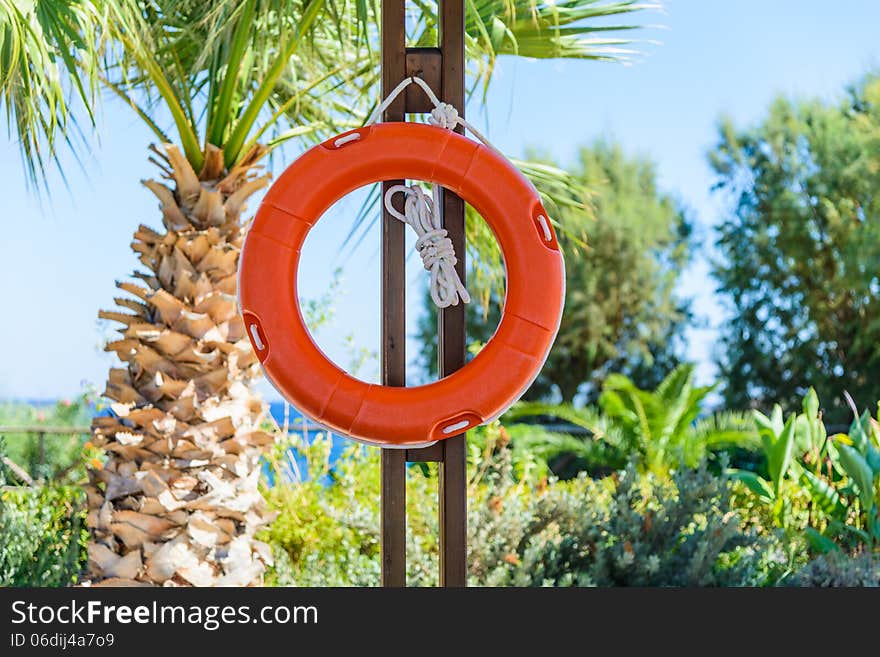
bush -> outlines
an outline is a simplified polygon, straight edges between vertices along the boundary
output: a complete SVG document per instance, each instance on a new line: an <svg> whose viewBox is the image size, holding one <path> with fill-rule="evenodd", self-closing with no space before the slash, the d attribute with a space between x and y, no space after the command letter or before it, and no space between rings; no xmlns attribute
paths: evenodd
<svg viewBox="0 0 880 657"><path fill-rule="evenodd" d="M762 535L755 529L746 529L730 506L730 489L727 479L710 474L704 466L676 474L672 482L659 480L653 474L641 475L633 464L619 475L596 481L582 475L575 480L547 485L543 490L526 491L503 502L494 497L471 522L476 528L476 541L471 542L472 580L474 584L529 586L712 586L761 585L775 582L783 572L785 559L772 535Z"/></svg>
<svg viewBox="0 0 880 657"><path fill-rule="evenodd" d="M469 444L469 583L476 586L742 585L776 583L787 563L772 534L746 527L731 507L728 479L710 474L705 467L681 472L669 480L642 473L632 464L622 473L596 480L583 476L565 483L545 479L546 466L512 453L506 432L498 424L479 430ZM269 582L282 585L346 586L379 584L379 475L378 450L353 445L329 468L330 441L324 437L307 446L298 440L293 446L305 463L294 463L282 444L270 460L276 484L265 491L269 503L280 515L261 537L272 545L277 561ZM414 586L437 585L437 512L435 467L426 465L408 469L407 583Z"/></svg>
<svg viewBox="0 0 880 657"><path fill-rule="evenodd" d="M870 550L880 542L880 488L876 483L880 478L880 424L866 411L860 415L856 409L848 434L827 435L817 394L811 387L802 402L803 414L792 413L785 421L781 406L775 405L770 418L755 410L755 419L759 429L766 465L763 473L733 469L729 473L751 491L755 498L767 506L774 523L789 532L803 533L816 552Z"/></svg>
<svg viewBox="0 0 880 657"><path fill-rule="evenodd" d="M259 536L272 546L276 563L267 580L269 584L285 586L378 586L380 582L380 479L379 450L351 443L330 467L331 438L325 435L308 444L297 437L280 441L268 459L274 485L263 490L267 504L279 515ZM437 534L436 493L432 493L430 477L411 467L407 490L407 578L410 585L436 585Z"/></svg>
<svg viewBox="0 0 880 657"><path fill-rule="evenodd" d="M77 582L86 561L87 530L85 525L84 494L80 488L71 486L46 486L35 488L6 487L5 471L0 467L0 568L0 586L35 587L66 586ZM4 452L0 442L0 456Z"/></svg>
<svg viewBox="0 0 880 657"><path fill-rule="evenodd" d="M880 555L868 552L863 552L852 555L847 555L837 552L833 552L826 555L819 556L784 583L788 585L806 587L880 587Z"/></svg>
<svg viewBox="0 0 880 657"><path fill-rule="evenodd" d="M49 434L41 441L38 435L31 433L5 433L6 455L15 463L23 468L33 480L52 481L58 484L72 484L83 481L86 475L83 454L83 447L87 437L77 434ZM88 427L95 409L94 404L89 396L85 394L73 400L62 400L51 406L38 406L22 403L0 403L0 424L15 426Z"/></svg>
<svg viewBox="0 0 880 657"><path fill-rule="evenodd" d="M554 466L554 471L563 476L579 466L594 475L607 469L620 470L635 456L647 469L662 477L681 465L695 467L704 459L714 457L716 452L739 448L744 450L758 445L753 418L733 413L720 413L701 418L703 402L715 386L696 386L693 364L682 364L667 375L654 390L642 390L627 376L612 374L607 378L596 407L589 406L578 408L571 404L519 403L504 415L505 422L542 422L549 418L586 430L587 435L576 437L530 424L524 436L514 429L518 445L533 451L537 449Z"/></svg>

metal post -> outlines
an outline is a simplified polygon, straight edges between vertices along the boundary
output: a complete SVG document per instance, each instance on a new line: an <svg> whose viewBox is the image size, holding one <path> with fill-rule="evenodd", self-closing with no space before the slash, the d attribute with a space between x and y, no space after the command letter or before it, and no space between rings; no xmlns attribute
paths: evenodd
<svg viewBox="0 0 880 657"><path fill-rule="evenodd" d="M405 461L439 461L440 553L440 582L442 586L458 587L466 585L466 435L462 434L425 449L409 450L382 450L382 582L384 586L405 586ZM382 2L382 92L385 97L406 75L418 75L431 85L442 101L450 103L464 115L464 39L465 17L463 0L438 0L440 48L405 48L405 1L394 0ZM404 226L383 210L382 231L382 332L381 359L382 381L384 385L405 385L405 293ZM460 305L439 312L439 371L442 378L465 365L466 347L464 306ZM463 200L444 189L442 207L444 225L453 243L458 260L457 269L463 282L465 278L465 213ZM384 120L405 120L405 112L429 112L430 107L418 91L411 86L405 96L389 107ZM382 184L384 189L400 181L387 181Z"/></svg>

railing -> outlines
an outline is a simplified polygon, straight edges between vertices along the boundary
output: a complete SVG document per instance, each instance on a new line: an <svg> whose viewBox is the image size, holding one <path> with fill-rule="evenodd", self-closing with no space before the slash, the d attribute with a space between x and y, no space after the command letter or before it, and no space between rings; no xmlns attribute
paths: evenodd
<svg viewBox="0 0 880 657"><path fill-rule="evenodd" d="M90 427L35 425L23 425L19 426L5 425L0 427L0 437L11 435L18 435L37 436L38 448L38 467L46 464L46 436L60 435L73 436L83 436L90 435L91 431ZM35 482L29 473L22 467L3 455L2 462L22 483L28 486L34 486Z"/></svg>

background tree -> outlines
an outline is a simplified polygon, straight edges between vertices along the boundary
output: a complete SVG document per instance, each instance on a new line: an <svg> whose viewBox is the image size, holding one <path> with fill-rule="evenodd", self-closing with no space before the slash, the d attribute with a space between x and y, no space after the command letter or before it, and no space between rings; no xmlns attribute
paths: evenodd
<svg viewBox="0 0 880 657"><path fill-rule="evenodd" d="M853 395L859 408L872 406L880 397L880 277L880 78L870 75L838 102L775 100L762 122L749 129L737 129L727 120L721 124L719 142L710 158L730 208L719 228L718 248L722 257L714 269L733 316L722 328L720 366L727 383L724 393L728 404L742 408L753 406L768 411L774 400L793 410L810 385L828 405L825 418L840 422L849 418L843 397L844 390Z"/></svg>
<svg viewBox="0 0 880 657"><path fill-rule="evenodd" d="M565 310L556 343L542 371L525 398L538 399L554 394L569 402L580 392L594 402L605 378L612 372L630 375L640 387L652 388L677 364L676 342L689 315L687 303L676 296L674 288L683 267L687 264L690 227L683 213L673 199L657 190L655 166L645 159L628 157L618 144L599 142L580 150L578 160L570 175L590 192L583 204L560 204L555 211L563 228L558 237L565 256L566 282ZM486 253L471 268L468 281L474 299L468 311L469 340L479 344L488 341L499 321L502 292L485 271L501 271L497 248ZM428 298L419 327L423 366L436 375L437 345L434 329L436 310Z"/></svg>
<svg viewBox="0 0 880 657"><path fill-rule="evenodd" d="M266 153L290 140L312 142L359 123L377 99L379 3L288 0L29 0L0 0L0 81L3 99L29 167L39 177L58 139L66 140L69 113L64 79L89 103L89 90L101 87L123 100L155 135L161 146L150 148L159 179L143 183L161 202L161 225L137 227L132 246L141 265L130 280L120 281L116 309L100 315L121 325L119 338L106 345L123 364L111 370L105 392L113 414L95 419L94 441L109 454L104 468L93 471L88 489L91 575L110 583L247 584L260 580L266 558L266 548L253 537L265 518L258 488L260 447L272 438L260 430L268 409L250 390L260 371L235 306L236 272L243 234L245 203L269 181L261 169ZM487 83L499 54L615 60L624 54L606 22L596 26L590 19L643 9L639 3L581 0L561 3L489 1L468 2L467 49L478 81ZM416 43L436 32L435 4L425 3L428 13L412 26Z"/></svg>

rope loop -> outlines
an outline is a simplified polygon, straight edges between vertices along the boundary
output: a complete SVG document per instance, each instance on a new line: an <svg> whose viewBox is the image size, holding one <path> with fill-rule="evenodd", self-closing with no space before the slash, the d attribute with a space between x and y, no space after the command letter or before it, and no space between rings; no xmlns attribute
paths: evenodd
<svg viewBox="0 0 880 657"><path fill-rule="evenodd" d="M411 226L417 235L416 248L422 260L424 268L430 273L430 296L437 307L442 308L470 302L470 297L455 268L458 261L451 240L442 225L436 209L440 207L440 187L434 183L430 197L419 185L395 185L388 189L383 200L386 211L399 220ZM408 77L401 82L375 109L365 125L371 125L377 122L391 103L411 84L415 83L423 89L434 106L428 121L432 125L453 131L459 124L468 129L485 145L495 150L484 137L460 116L458 111L453 105L440 101L425 81L417 77ZM392 204L392 197L398 193L405 194L404 212L400 213Z"/></svg>
<svg viewBox="0 0 880 657"><path fill-rule="evenodd" d="M455 269L457 262L452 242L446 230L440 226L438 217L433 210L439 205L439 188L434 186L432 196L428 196L420 186L395 185L388 189L384 198L384 206L390 214L399 220L411 226L418 236L415 247L422 260L424 269L430 273L430 293L432 300L439 309L456 305L461 301L465 303L470 303L470 297ZM392 197L399 193L405 194L404 213L400 213L392 204Z"/></svg>

